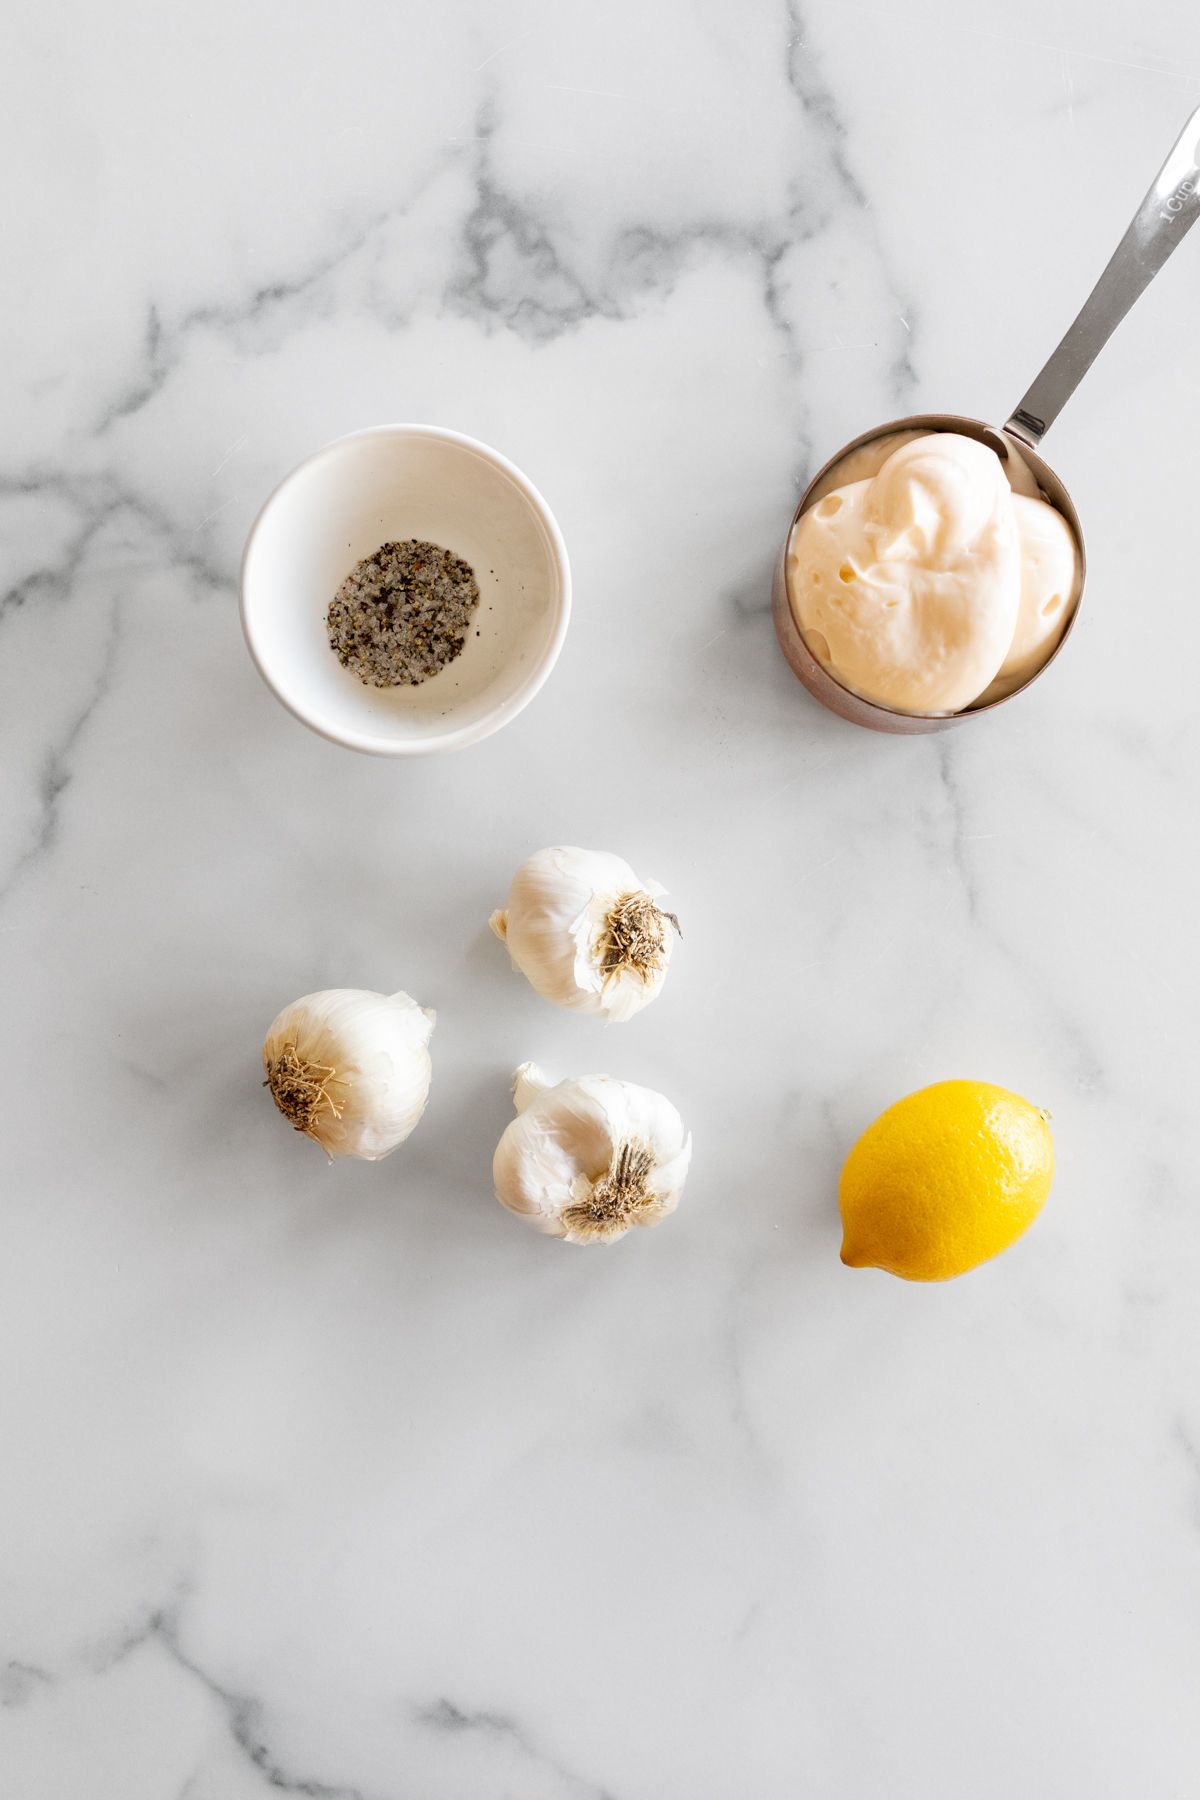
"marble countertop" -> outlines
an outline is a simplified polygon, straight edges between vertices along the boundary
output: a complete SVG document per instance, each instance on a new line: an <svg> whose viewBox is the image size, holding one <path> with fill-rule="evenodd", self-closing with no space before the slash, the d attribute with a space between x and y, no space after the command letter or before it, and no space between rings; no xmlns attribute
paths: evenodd
<svg viewBox="0 0 1200 1800"><path fill-rule="evenodd" d="M1090 588L1070 650L1032 693L979 726L920 742L873 737L821 713L789 674L770 631L769 570L805 474L852 432L919 407L1004 417L1083 298L1200 90L1200 19L1183 2L634 4L218 1L188 10L119 1L32 10L9 28L3 113L9 379L0 431L0 938L6 1030L0 1329L0 1793L24 1800L795 1800L1191 1798L1199 1759L1200 1433L1195 1106L1198 713L1194 527L1200 239L1187 241L1117 336L1049 441L1089 531ZM445 423L496 444L542 487L571 547L576 613L556 674L518 722L468 753L401 764L358 757L309 735L272 700L244 652L235 605L238 550L263 495L300 457L339 432L395 418ZM1053 1111L1060 1169L1045 1216L1010 1254L956 1283L924 1289L839 1265L835 1185L845 1148L882 1105L926 1081L961 1073L1006 1083ZM689 1190L675 1218L608 1251L577 1251L523 1231L490 1197L512 1066L529 1056L564 1074L605 1069L666 1091L696 1133ZM558 1014L514 976L485 923L524 854L563 841L616 850L667 885L686 932L661 1000L622 1028ZM393 1160L331 1167L276 1117L259 1086L259 1041L280 1004L328 985L405 986L439 1013L428 1115Z"/></svg>

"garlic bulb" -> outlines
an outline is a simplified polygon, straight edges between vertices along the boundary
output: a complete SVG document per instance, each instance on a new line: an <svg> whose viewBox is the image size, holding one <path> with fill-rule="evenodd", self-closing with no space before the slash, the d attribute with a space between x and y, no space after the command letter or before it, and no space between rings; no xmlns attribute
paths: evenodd
<svg viewBox="0 0 1200 1800"><path fill-rule="evenodd" d="M283 1009L270 1027L262 1050L266 1081L278 1108L294 1127L321 1145L329 1157L346 1156L378 1161L408 1137L424 1111L431 1079L431 1060L427 1047L437 1016L403 992L387 996L364 989L326 990L307 995Z"/></svg>
<svg viewBox="0 0 1200 1800"><path fill-rule="evenodd" d="M614 1241L632 1227L654 1225L678 1206L691 1156L691 1141L674 1106L654 1091L600 1074L551 1084L536 1064L524 1063L514 1076L514 1098L518 1114L502 1135L494 1157L493 1172L496 1194L502 1205L541 1232L577 1243Z"/></svg>
<svg viewBox="0 0 1200 1800"><path fill-rule="evenodd" d="M490 928L507 944L513 962L540 994L562 1006L619 1021L628 1019L657 996L664 980L679 921L655 904L664 889L656 883L643 883L619 856L569 847L551 847L530 856L513 878L506 910L494 912Z"/></svg>

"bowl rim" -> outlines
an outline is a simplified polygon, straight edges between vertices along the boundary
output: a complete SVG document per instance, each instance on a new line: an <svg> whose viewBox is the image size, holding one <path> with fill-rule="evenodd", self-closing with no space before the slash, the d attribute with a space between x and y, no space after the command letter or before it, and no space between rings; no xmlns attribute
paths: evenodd
<svg viewBox="0 0 1200 1800"><path fill-rule="evenodd" d="M247 647L259 675L276 699L298 720L326 740L364 753L385 756L421 755L464 748L493 734L517 716L539 692L556 664L566 635L572 607L571 570L564 537L553 513L541 492L514 462L483 441L448 427L419 423L384 423L349 431L326 443L300 461L275 485L261 505L247 533L239 568L239 615ZM438 440L467 451L501 471L523 496L547 536L557 576L554 628L549 644L514 694L472 724L449 728L416 741L400 741L336 725L279 685L268 669L248 592L253 552L266 518L284 492L313 466L332 457L353 442L386 437Z"/></svg>

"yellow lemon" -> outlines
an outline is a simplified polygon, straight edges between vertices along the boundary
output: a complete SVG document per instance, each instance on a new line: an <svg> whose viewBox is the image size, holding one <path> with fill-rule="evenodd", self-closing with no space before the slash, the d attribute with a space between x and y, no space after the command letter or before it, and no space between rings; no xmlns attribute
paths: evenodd
<svg viewBox="0 0 1200 1800"><path fill-rule="evenodd" d="M842 1262L855 1267L874 1266L910 1280L937 1281L959 1275L1003 1251L1026 1230L1041 1210L1052 1184L1054 1157L1048 1114L1000 1086L960 1079L938 1083L907 1096L882 1113L853 1146L840 1175L839 1200L843 1224Z"/></svg>

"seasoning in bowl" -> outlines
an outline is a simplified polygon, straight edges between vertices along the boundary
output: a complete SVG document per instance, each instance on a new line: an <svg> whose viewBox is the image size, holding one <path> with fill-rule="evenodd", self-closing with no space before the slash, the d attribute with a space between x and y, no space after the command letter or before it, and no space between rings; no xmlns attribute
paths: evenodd
<svg viewBox="0 0 1200 1800"><path fill-rule="evenodd" d="M382 688L418 684L438 674L461 653L481 593L471 566L448 550L431 542L412 540L386 543L355 565L329 606L326 620L330 644L341 665L367 685Z"/></svg>

